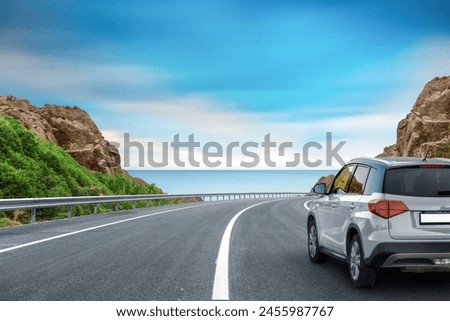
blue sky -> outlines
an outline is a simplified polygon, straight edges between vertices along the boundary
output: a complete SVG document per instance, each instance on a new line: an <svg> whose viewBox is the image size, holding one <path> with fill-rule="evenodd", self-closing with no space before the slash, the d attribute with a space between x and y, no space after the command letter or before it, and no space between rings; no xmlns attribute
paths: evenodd
<svg viewBox="0 0 450 321"><path fill-rule="evenodd" d="M49 103L80 106L88 111L108 139L119 142L125 131L138 141L170 141L174 134L188 135L193 132L202 143L213 140L222 142L260 140L269 132L277 141L292 141L300 151L302 145L311 140L323 141L326 131L331 131L336 139L349 141L342 151L346 159L357 156L375 156L384 146L394 143L397 122L408 113L423 86L434 77L450 74L450 2L441 1L221 1L14 1L3 0L0 5L0 93L28 99L37 106Z"/></svg>

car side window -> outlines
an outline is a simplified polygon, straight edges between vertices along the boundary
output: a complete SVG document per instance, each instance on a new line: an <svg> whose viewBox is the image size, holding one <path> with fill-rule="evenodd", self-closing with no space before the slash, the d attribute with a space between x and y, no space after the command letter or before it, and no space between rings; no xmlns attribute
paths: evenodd
<svg viewBox="0 0 450 321"><path fill-rule="evenodd" d="M348 193L363 194L365 186L370 169L366 166L358 165L354 174L352 178L348 189Z"/></svg>
<svg viewBox="0 0 450 321"><path fill-rule="evenodd" d="M350 165L345 167L339 172L333 183L333 185L331 189L331 193L346 193L348 189L348 186L354 170L355 166L354 165Z"/></svg>
<svg viewBox="0 0 450 321"><path fill-rule="evenodd" d="M382 190L383 177L379 174L377 169L372 167L371 166L369 173L364 189L364 195L370 195L376 192L381 192Z"/></svg>

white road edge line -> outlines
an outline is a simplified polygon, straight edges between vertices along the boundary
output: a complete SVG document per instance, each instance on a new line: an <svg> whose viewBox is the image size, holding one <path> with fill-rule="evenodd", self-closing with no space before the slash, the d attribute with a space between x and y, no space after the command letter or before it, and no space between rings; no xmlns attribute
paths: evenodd
<svg viewBox="0 0 450 321"><path fill-rule="evenodd" d="M310 209L308 206L308 204L312 201L314 200L310 200L306 202L305 201L304 206L306 209L307 210L309 211Z"/></svg>
<svg viewBox="0 0 450 321"><path fill-rule="evenodd" d="M277 201L275 200L271 200L269 201L261 202L250 206L245 208L239 212L231 219L226 228L222 238L220 246L216 263L216 268L213 289L212 300L229 300L229 250L230 246L231 234L234 224L241 214L250 209L257 206L267 203Z"/></svg>
<svg viewBox="0 0 450 321"><path fill-rule="evenodd" d="M198 207L204 205L202 204L198 205L179 208L162 211L154 213L147 214L136 217L131 218L113 222L92 227L63 234L31 242L27 243L0 250L0 254L3 253L16 250L22 248L42 243L62 238L73 235L79 234L81 233L98 229L105 227L123 223L152 216L154 216L166 213L171 212Z"/></svg>

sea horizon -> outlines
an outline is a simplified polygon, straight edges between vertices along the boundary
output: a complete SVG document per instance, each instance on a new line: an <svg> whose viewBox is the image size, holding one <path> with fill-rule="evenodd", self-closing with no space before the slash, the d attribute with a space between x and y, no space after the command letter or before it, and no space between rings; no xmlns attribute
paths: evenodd
<svg viewBox="0 0 450 321"><path fill-rule="evenodd" d="M127 170L133 176L142 179L150 184L154 184L160 188L166 193L174 194L181 193L217 193L222 192L226 193L237 192L308 192L320 177L332 174L336 174L338 170L270 170L266 169L260 170L182 170L174 169L176 170Z"/></svg>

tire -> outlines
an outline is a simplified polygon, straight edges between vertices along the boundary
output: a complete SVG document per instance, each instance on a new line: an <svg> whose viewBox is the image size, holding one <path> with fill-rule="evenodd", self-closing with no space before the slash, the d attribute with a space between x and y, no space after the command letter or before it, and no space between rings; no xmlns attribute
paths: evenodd
<svg viewBox="0 0 450 321"><path fill-rule="evenodd" d="M373 287L376 281L377 270L372 267L367 265L364 259L364 254L359 235L355 234L352 238L349 245L348 261L349 271L349 275L353 285L359 288L366 288Z"/></svg>
<svg viewBox="0 0 450 321"><path fill-rule="evenodd" d="M317 229L314 219L312 219L308 221L308 252L310 260L314 263L323 263L327 261L328 256L320 251L318 240Z"/></svg>

